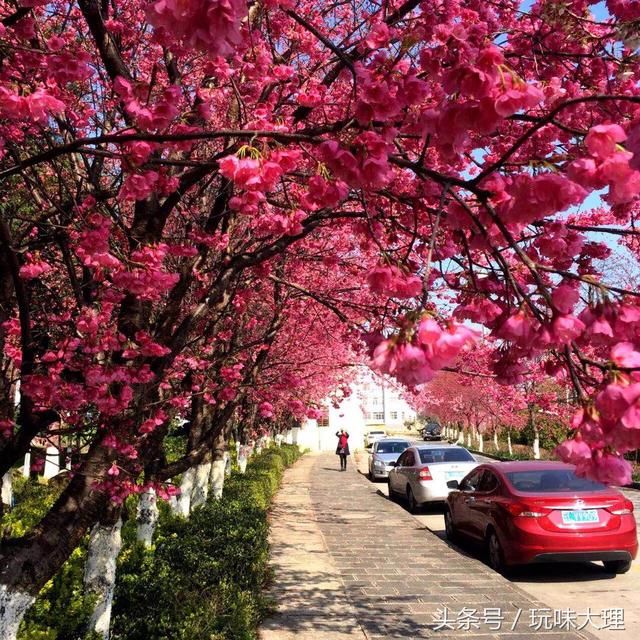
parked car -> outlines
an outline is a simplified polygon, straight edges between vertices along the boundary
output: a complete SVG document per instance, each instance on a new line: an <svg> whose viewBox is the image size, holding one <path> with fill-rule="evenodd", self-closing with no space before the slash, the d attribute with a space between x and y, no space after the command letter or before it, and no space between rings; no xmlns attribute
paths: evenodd
<svg viewBox="0 0 640 640"><path fill-rule="evenodd" d="M368 432L366 437L367 447L371 446L376 441L386 437L386 432L383 430L372 430Z"/></svg>
<svg viewBox="0 0 640 640"><path fill-rule="evenodd" d="M632 502L616 489L576 475L575 466L553 461L521 461L479 465L460 482L450 481L448 486L453 489L448 498L444 514L447 537L451 539L464 537L482 545L488 552L489 563L497 571L504 572L514 565L542 562L602 561L606 569L615 573L624 573L629 570L638 550L638 540Z"/></svg>
<svg viewBox="0 0 640 640"><path fill-rule="evenodd" d="M449 480L460 480L470 471L478 465L476 459L463 447L445 444L418 444L409 448L400 456L388 475L390 498L401 497L406 498L410 512L415 512L425 503L445 501L451 489L446 485Z"/></svg>
<svg viewBox="0 0 640 640"><path fill-rule="evenodd" d="M422 428L421 433L423 440L427 441L438 440L442 440L442 429L441 425L435 422L430 422Z"/></svg>
<svg viewBox="0 0 640 640"><path fill-rule="evenodd" d="M391 463L395 463L400 454L406 450L411 444L408 440L385 438L377 441L373 444L369 460L368 476L370 480L374 480L388 477L388 473L393 467Z"/></svg>

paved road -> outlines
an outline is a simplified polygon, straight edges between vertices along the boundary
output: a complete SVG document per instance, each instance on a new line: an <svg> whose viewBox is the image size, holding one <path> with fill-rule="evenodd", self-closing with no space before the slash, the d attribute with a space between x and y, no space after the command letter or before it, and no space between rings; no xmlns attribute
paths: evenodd
<svg viewBox="0 0 640 640"><path fill-rule="evenodd" d="M509 581L536 599L549 603L553 608L585 611L589 607L595 612L600 612L604 609L624 608L624 630L600 630L590 627L590 631L603 640L635 640L640 637L640 557L635 560L629 573L615 577L605 572L602 566L595 563L568 565L544 565L522 568ZM446 540L442 507L433 505L414 518L442 539ZM623 490L626 496L634 502L636 519L640 530L640 490ZM374 484L381 498L388 497L387 483L379 482ZM360 472L367 473L367 454L360 456ZM477 455L481 462L492 463L496 460ZM461 553L467 553L466 549L461 549Z"/></svg>

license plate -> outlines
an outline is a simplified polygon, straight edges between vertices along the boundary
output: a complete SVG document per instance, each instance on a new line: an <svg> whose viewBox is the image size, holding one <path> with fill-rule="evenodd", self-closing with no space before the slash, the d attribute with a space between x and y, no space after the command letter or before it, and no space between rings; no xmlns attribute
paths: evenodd
<svg viewBox="0 0 640 640"><path fill-rule="evenodd" d="M594 509L590 510L584 510L562 511L562 517L563 523L567 524L590 523L599 522L599 516L597 510Z"/></svg>
<svg viewBox="0 0 640 640"><path fill-rule="evenodd" d="M464 474L459 472L451 471L447 471L449 472L445 472L445 476L446 480L458 480L462 478Z"/></svg>

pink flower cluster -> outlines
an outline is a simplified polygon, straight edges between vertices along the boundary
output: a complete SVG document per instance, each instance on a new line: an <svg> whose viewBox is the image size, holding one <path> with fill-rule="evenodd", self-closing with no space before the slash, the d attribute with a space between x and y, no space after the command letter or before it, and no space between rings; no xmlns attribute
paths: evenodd
<svg viewBox="0 0 640 640"><path fill-rule="evenodd" d="M452 363L463 350L476 342L476 332L463 325L451 322L444 330L435 319L428 317L421 320L415 329L412 341L401 342L396 338L384 339L380 336L372 342L372 368L393 376L403 383L410 387L422 384L433 379L436 371Z"/></svg>
<svg viewBox="0 0 640 640"><path fill-rule="evenodd" d="M125 201L135 201L144 200L153 193L157 193L161 195L168 195L176 190L179 184L178 177L169 177L164 173L149 170L141 173L132 173L126 179L119 193L119 198Z"/></svg>
<svg viewBox="0 0 640 640"><path fill-rule="evenodd" d="M625 204L635 200L640 192L640 172L632 166L633 153L625 150L619 145L628 138L625 132L618 124L596 125L590 129L585 139L585 146L592 157L579 159L571 163L567 169L568 175L575 181L592 189L600 189L608 185L609 191L607 198L611 204ZM632 144L635 144L635 135L632 139Z"/></svg>
<svg viewBox="0 0 640 640"><path fill-rule="evenodd" d="M163 90L161 96L150 104L149 97L149 87L142 84L133 84L125 78L117 77L113 85L115 91L121 99L128 114L134 118L139 128L145 131L152 131L166 129L178 115L182 96L180 87L176 85L170 85Z"/></svg>
<svg viewBox="0 0 640 640"><path fill-rule="evenodd" d="M114 284L122 290L134 295L143 300L153 301L159 299L176 284L179 279L179 274L165 272L163 263L168 253L168 246L162 243L154 246L148 245L136 250L131 253L131 262L137 266L129 270L123 270L113 273L112 277Z"/></svg>
<svg viewBox="0 0 640 640"><path fill-rule="evenodd" d="M471 132L491 134L502 120L520 111L525 111L536 106L544 100L544 94L536 85L526 83L505 66L502 52L496 45L490 45L478 51L475 60L458 65L443 75L443 88L447 94L460 96L456 101L447 100L439 109L426 109L422 115L422 133L432 135L443 157L453 158L465 147ZM428 70L434 64L429 51L423 50L421 63Z"/></svg>
<svg viewBox="0 0 640 640"><path fill-rule="evenodd" d="M420 295L422 291L422 279L418 276L405 273L398 267L394 265L379 265L369 272L367 279L369 286L373 292L393 297L402 298L412 298Z"/></svg>
<svg viewBox="0 0 640 640"><path fill-rule="evenodd" d="M259 404L258 409L259 417L267 419L273 418L275 414L273 405L269 402L265 401Z"/></svg>
<svg viewBox="0 0 640 640"><path fill-rule="evenodd" d="M381 188L391 180L391 171L388 161L389 145L383 137L374 132L369 131L361 134L354 140L354 153L344 148L336 140L327 140L318 146L318 157L323 161L333 174L350 186L358 188L375 189Z"/></svg>
<svg viewBox="0 0 640 640"><path fill-rule="evenodd" d="M63 113L65 109L65 104L56 98L44 89L38 89L32 93L26 96L21 96L11 89L6 87L0 86L0 121L5 120L20 120L28 118L42 125L46 125L51 115L59 115Z"/></svg>
<svg viewBox="0 0 640 640"><path fill-rule="evenodd" d="M240 27L241 18L246 14L247 6L245 0L158 0L151 4L147 11L148 20L156 28L159 39L165 43L180 42L186 47L205 51L213 56L231 56L242 42Z"/></svg>
<svg viewBox="0 0 640 640"><path fill-rule="evenodd" d="M43 275L51 271L52 269L51 265L49 264L37 255L28 253L25 255L26 261L20 268L19 273L20 277L26 280L38 278Z"/></svg>

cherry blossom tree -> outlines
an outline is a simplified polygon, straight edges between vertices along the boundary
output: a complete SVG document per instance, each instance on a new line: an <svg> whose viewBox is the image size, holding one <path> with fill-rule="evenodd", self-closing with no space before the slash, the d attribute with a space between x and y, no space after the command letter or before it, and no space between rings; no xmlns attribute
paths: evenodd
<svg viewBox="0 0 640 640"><path fill-rule="evenodd" d="M128 493L151 490L166 497L172 477L201 472L197 500L202 500L208 470L232 424L259 430L262 421L303 416L330 386L348 382L347 365L370 356L372 366L414 388L427 383L442 369L457 369L459 359L484 333L492 336L491 375L503 385L520 385L533 367L572 387L577 409L571 424L574 434L558 451L584 474L622 485L631 478L622 453L640 447L640 308L636 289L618 281L602 267L617 242L638 260L635 220L640 186L638 60L633 32L640 8L634 0L607 0L605 13L587 0L520 2L513 0L359 0L318 4L304 0L0 0L0 246L0 477L22 460L34 437L75 436L83 443L69 484L42 522L25 537L3 545L0 555L0 634L11 639L28 604L92 527L117 525L117 507ZM184 419L188 442L186 455L168 464L164 444L174 425Z"/></svg>

